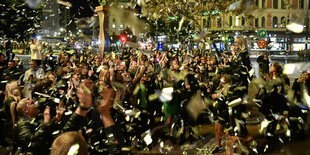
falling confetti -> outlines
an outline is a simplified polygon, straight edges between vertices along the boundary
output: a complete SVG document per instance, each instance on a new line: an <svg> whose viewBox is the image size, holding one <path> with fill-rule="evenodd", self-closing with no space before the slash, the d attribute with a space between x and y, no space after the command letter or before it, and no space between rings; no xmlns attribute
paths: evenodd
<svg viewBox="0 0 310 155"><path fill-rule="evenodd" d="M240 8L241 6L241 1L242 0L238 1L229 5L227 9L229 11L233 11Z"/></svg>
<svg viewBox="0 0 310 155"><path fill-rule="evenodd" d="M207 34L208 32L207 28L203 29L194 39L195 41L199 41L203 39Z"/></svg>
<svg viewBox="0 0 310 155"><path fill-rule="evenodd" d="M44 1L41 0L25 0L30 8L36 8Z"/></svg>
<svg viewBox="0 0 310 155"><path fill-rule="evenodd" d="M266 152L269 147L270 146L266 145L263 152Z"/></svg>
<svg viewBox="0 0 310 155"><path fill-rule="evenodd" d="M202 111L206 109L206 105L205 104L204 105L201 97L201 93L202 92L198 91L197 92L190 100L188 105L187 105L186 109L193 118L195 120L197 120L198 117L201 112Z"/></svg>
<svg viewBox="0 0 310 155"><path fill-rule="evenodd" d="M68 2L60 0L57 0L57 3L68 7L72 7L72 4Z"/></svg>

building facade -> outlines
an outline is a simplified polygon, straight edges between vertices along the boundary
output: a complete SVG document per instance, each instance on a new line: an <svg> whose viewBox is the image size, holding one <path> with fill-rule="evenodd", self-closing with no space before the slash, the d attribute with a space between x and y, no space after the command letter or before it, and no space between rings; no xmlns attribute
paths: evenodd
<svg viewBox="0 0 310 155"><path fill-rule="evenodd" d="M109 8L105 17L105 35L108 36L108 40L106 37L106 45L111 47L113 51L115 48L119 48L124 45L123 42L137 42L137 38L138 38L142 31L139 30L142 26L138 24L142 21L136 16L138 11L135 7L136 5L130 0L114 0L112 3L114 4Z"/></svg>
<svg viewBox="0 0 310 155"><path fill-rule="evenodd" d="M255 51L266 50L277 52L283 52L287 51L294 52L305 50L307 45L307 49L310 49L310 45L306 38L310 29L306 27L307 23L307 0L254 0L252 5L254 5L254 11L248 10L250 12L243 12L252 14L254 18L247 19L241 15L236 16L231 14L227 14L219 13L218 15L210 17L206 16L202 16L201 20L203 27L208 28L209 31L217 32L221 32L219 40L223 40L222 44L225 44L225 38L231 36L235 36L241 34L248 38L251 50L251 51ZM287 25L293 22L298 23L304 25L305 27L302 33L298 34L290 31L287 29ZM259 49L257 45L257 40L263 39L267 41L269 46L264 49ZM258 38L257 33L259 30L263 30L267 31L267 36L264 38ZM309 25L309 19L308 22Z"/></svg>
<svg viewBox="0 0 310 155"><path fill-rule="evenodd" d="M59 4L52 0L46 0L45 4L44 5L43 12L42 16L43 15L42 25L41 28L43 28L39 31L40 35L52 36L56 36L60 34L59 19Z"/></svg>

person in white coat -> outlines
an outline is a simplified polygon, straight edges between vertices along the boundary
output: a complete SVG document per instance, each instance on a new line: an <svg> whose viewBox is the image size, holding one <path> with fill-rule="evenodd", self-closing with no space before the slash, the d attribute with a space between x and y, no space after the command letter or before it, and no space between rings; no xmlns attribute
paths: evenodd
<svg viewBox="0 0 310 155"><path fill-rule="evenodd" d="M33 39L33 41L31 45L30 46L31 56L31 60L42 60L41 49L42 51L42 46L39 42L38 43L36 39Z"/></svg>
<svg viewBox="0 0 310 155"><path fill-rule="evenodd" d="M35 60L31 60L30 65L30 69L26 71L24 76L23 81L25 84L25 92L24 96L27 98L32 98L31 92L32 94L32 89L37 81L39 79L43 79L45 75L44 70L41 68L39 66Z"/></svg>

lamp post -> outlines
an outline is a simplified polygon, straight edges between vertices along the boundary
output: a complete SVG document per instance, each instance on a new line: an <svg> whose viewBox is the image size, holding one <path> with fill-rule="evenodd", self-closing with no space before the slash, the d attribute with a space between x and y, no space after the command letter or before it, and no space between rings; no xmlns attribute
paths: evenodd
<svg viewBox="0 0 310 155"><path fill-rule="evenodd" d="M307 0L307 9L306 24L306 41L305 39L306 46L305 49L307 53L308 47L308 40L309 26L309 0Z"/></svg>

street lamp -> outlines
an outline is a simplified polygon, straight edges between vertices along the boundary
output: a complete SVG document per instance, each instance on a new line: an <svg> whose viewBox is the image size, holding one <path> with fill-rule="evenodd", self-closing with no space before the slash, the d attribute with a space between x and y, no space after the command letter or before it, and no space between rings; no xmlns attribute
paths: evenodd
<svg viewBox="0 0 310 155"><path fill-rule="evenodd" d="M305 49L307 52L308 46L308 40L309 26L309 0L307 0L307 9L306 24L306 42L305 40L306 45Z"/></svg>

